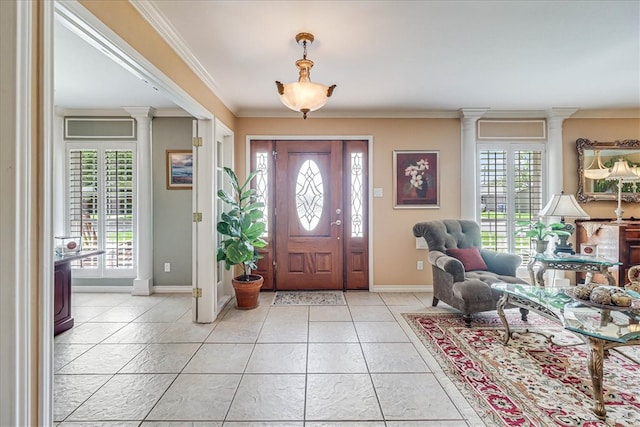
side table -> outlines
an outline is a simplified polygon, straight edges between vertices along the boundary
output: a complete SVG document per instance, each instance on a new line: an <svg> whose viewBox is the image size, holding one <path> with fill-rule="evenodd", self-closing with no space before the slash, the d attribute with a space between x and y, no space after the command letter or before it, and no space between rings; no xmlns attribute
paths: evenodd
<svg viewBox="0 0 640 427"><path fill-rule="evenodd" d="M539 286L544 287L544 274L546 270L555 270L581 272L587 273L585 283L589 283L593 273L600 273L606 277L609 285L616 286L616 281L608 269L611 267L621 265L619 261L613 261L600 257L563 254L559 255L551 254L537 254L531 256L527 267L531 279L531 283ZM539 268L535 273L534 268L537 264Z"/></svg>

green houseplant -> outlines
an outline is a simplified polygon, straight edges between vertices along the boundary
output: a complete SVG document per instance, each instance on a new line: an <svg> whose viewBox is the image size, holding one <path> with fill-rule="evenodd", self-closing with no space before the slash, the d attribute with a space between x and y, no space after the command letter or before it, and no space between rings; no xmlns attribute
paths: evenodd
<svg viewBox="0 0 640 427"><path fill-rule="evenodd" d="M241 184L236 174L231 168L225 167L224 172L231 181L232 189L230 193L221 188L216 195L231 208L227 211L222 213L221 218L217 225L217 231L226 238L220 242L217 251L217 262L224 261L227 271L238 264L242 269L242 274L233 278L232 282L236 295L237 307L241 309L251 309L258 306L259 291L263 283L263 277L256 274L251 274L251 270L255 270L257 266L256 262L260 257L256 248L262 248L267 244L261 237L265 229L263 214L264 203L256 201L256 190L250 188L250 182L256 176L257 172L250 173L245 182Z"/></svg>
<svg viewBox="0 0 640 427"><path fill-rule="evenodd" d="M518 227L515 234L522 237L528 237L534 239L536 242L536 248L537 252L542 253L546 250L549 240L546 238L551 238L557 236L564 236L568 237L571 236L571 232L566 231L566 226L562 223L554 223L546 224L540 221L530 222L517 222Z"/></svg>

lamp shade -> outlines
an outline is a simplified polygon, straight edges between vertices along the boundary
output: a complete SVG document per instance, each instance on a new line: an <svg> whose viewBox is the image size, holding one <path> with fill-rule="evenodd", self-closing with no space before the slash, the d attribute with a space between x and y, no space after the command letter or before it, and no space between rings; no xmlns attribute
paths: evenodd
<svg viewBox="0 0 640 427"><path fill-rule="evenodd" d="M611 180L618 180L631 181L640 180L640 176L636 175L628 165L627 160L621 159L615 163L606 179Z"/></svg>
<svg viewBox="0 0 640 427"><path fill-rule="evenodd" d="M598 180L607 178L610 174L610 170L606 168L602 169L598 168L593 168L595 169L587 169L583 172L585 177L594 180Z"/></svg>
<svg viewBox="0 0 640 427"><path fill-rule="evenodd" d="M610 173L610 169L605 167L602 163L600 153L600 151L596 151L595 156L590 165L585 169L583 173L585 177L594 180L604 179L608 177ZM596 167L592 168L595 164Z"/></svg>
<svg viewBox="0 0 640 427"><path fill-rule="evenodd" d="M279 95L281 102L287 107L295 111L304 112L309 112L314 111L324 106L328 100L329 87L324 85L308 81L301 81L284 84L283 93Z"/></svg>
<svg viewBox="0 0 640 427"><path fill-rule="evenodd" d="M574 194L567 194L562 193L558 194L554 194L547 204L539 213L540 216L547 217L558 217L565 218L563 217L584 218L589 218L589 215L582 209L573 195Z"/></svg>

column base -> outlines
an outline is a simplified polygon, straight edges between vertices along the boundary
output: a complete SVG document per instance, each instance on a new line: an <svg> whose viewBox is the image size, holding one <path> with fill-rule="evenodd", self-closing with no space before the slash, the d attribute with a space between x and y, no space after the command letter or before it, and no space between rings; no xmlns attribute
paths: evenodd
<svg viewBox="0 0 640 427"><path fill-rule="evenodd" d="M133 280L133 284L132 295L141 296L147 296L152 294L152 279L137 279L137 278Z"/></svg>

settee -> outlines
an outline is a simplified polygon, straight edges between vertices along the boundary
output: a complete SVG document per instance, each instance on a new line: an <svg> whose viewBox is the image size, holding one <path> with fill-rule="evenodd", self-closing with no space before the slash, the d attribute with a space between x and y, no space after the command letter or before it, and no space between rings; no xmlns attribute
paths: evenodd
<svg viewBox="0 0 640 427"><path fill-rule="evenodd" d="M432 305L435 306L442 301L462 312L465 321L468 327L472 320L472 314L496 309L496 303L501 296L500 292L492 289L491 284L498 282L529 284L516 276L516 271L521 262L521 257L514 254L497 252L481 248L481 234L479 225L475 221L448 219L421 222L414 225L413 232L416 237L423 237L426 241L429 249L428 260L432 267L434 295ZM522 311L523 319L526 319L526 311Z"/></svg>

